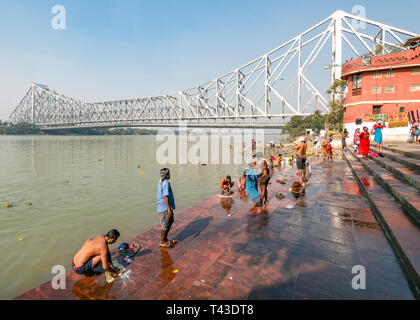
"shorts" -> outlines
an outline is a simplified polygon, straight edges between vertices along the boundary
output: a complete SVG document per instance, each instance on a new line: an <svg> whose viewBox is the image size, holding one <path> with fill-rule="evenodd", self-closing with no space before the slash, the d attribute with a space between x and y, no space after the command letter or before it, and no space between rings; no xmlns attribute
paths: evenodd
<svg viewBox="0 0 420 320"><path fill-rule="evenodd" d="M168 211L164 211L164 212L159 213L160 217L160 220L161 226L163 230L167 230L170 228L174 221L173 214L171 218L169 218Z"/></svg>
<svg viewBox="0 0 420 320"><path fill-rule="evenodd" d="M306 168L306 157L297 157L297 161L296 162L298 170L305 170Z"/></svg>
<svg viewBox="0 0 420 320"><path fill-rule="evenodd" d="M99 264L94 268L92 268L92 258L85 262L85 264L78 268L75 268L74 262L72 260L72 266L74 271L79 274L84 275L98 275L104 273L105 271L103 268L101 263L97 263Z"/></svg>
<svg viewBox="0 0 420 320"><path fill-rule="evenodd" d="M342 139L342 146L346 146L346 140L344 139Z"/></svg>

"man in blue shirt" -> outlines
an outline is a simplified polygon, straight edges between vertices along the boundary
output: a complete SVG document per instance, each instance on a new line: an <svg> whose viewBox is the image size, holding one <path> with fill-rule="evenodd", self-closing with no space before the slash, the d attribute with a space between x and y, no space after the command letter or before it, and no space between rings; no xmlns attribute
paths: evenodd
<svg viewBox="0 0 420 320"><path fill-rule="evenodd" d="M163 168L160 172L161 179L158 184L157 193L157 212L160 216L160 221L162 228L160 247L169 248L174 246L178 242L174 240L168 240L167 236L174 221L173 211L175 208L175 203L173 194L169 180L170 178L170 173L168 168Z"/></svg>

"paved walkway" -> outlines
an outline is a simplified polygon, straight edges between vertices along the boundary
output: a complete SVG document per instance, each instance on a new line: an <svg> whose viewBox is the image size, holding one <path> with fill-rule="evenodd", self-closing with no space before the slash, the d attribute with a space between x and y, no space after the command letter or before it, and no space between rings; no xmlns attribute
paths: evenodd
<svg viewBox="0 0 420 320"><path fill-rule="evenodd" d="M160 228L156 227L134 239L144 247L123 277L107 285L104 276L84 278L71 271L67 275L67 290L55 290L47 283L22 295L17 299L413 299L408 283L389 244L374 217L367 201L362 195L349 167L341 158L341 153L333 163L325 163L312 160L312 176L306 190L306 194L296 201L287 189L295 179L296 168L288 168L283 172L277 171L271 180L269 204L265 209L255 209L251 201L237 192L232 199L222 199L216 195L196 206L183 212L175 212L175 223L170 235L180 242L172 249L159 249ZM360 264L366 268L366 290L353 290L352 285L352 267ZM288 195L282 201L274 197L277 191ZM279 176L289 180L285 186L275 181ZM372 183L368 179L362 183Z"/></svg>

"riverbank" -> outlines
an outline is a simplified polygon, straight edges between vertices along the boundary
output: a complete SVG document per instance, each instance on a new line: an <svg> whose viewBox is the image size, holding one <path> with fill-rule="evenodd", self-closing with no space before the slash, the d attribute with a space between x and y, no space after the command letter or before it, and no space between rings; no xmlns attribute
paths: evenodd
<svg viewBox="0 0 420 320"><path fill-rule="evenodd" d="M0 280L0 299L10 299L50 279L51 268L55 265L62 265L67 269L71 267L71 258L78 251L85 240L114 228L118 229L121 233L120 241L128 241L156 225L156 187L159 180L159 170L166 165L156 162L156 150L158 146L155 136L0 136L0 223L1 227L0 266L2 273ZM175 190L177 211L184 210L215 193L221 178L229 174L235 177L242 173L245 165L210 165L204 166L176 164L170 164L172 186ZM11 203L12 208L5 208Z"/></svg>
<svg viewBox="0 0 420 320"><path fill-rule="evenodd" d="M17 299L248 299L413 299L412 294L390 246L375 219L370 208L349 168L339 155L334 158L334 162L324 162L323 158L318 159L310 158L312 173L305 194L297 200L287 191L296 176L296 169L284 165L282 170L276 170L269 186L269 203L266 208L256 209L252 202L236 192L231 199L223 199L215 195L184 211L175 213L175 223L170 236L180 242L172 249L159 248L160 227L158 226L132 239L142 245L143 249L129 267L125 276L107 285L104 276L85 278L71 271L66 274L66 290L53 290L50 281L21 295ZM354 290L351 285L353 276L352 269L356 265L362 265L370 272L367 290ZM278 178L288 179L287 184L283 185L276 182ZM287 197L281 201L274 196L281 192Z"/></svg>

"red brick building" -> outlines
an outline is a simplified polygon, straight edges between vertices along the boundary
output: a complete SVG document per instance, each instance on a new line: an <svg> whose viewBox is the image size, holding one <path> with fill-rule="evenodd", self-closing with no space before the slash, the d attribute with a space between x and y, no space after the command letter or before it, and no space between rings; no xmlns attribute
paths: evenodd
<svg viewBox="0 0 420 320"><path fill-rule="evenodd" d="M352 134L356 128L366 126L371 129L377 119L382 119L388 127L383 131L384 141L407 141L409 129L413 113L417 116L417 110L420 110L420 46L414 49L409 49L404 52L398 53L374 56L352 60L342 65L342 79L347 80L347 92L344 102L345 111L344 116L344 125Z"/></svg>

